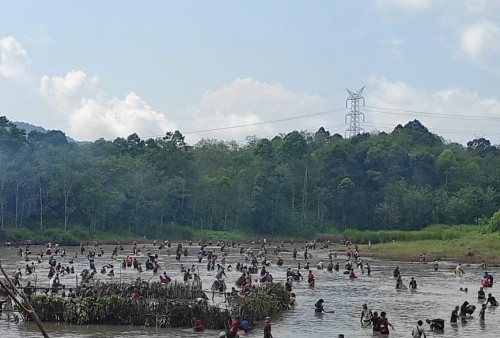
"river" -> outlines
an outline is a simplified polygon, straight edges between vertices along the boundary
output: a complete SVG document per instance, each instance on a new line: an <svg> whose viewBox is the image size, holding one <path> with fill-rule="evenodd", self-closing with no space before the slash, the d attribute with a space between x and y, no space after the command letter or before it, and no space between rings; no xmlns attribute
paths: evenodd
<svg viewBox="0 0 500 338"><path fill-rule="evenodd" d="M309 288L306 281L293 283L293 291L297 296L298 305L293 309L272 320L272 333L275 338L334 337L341 333L348 337L373 337L371 328L362 328L359 321L363 303L367 303L369 308L377 312L386 311L389 321L396 328L389 334L393 337L409 337L418 319L423 320L428 337L479 337L485 335L494 336L500 332L500 310L488 306L485 323L480 323L477 318L481 304L477 299L477 294L484 271L478 264L463 264L465 272L461 277L455 276L454 271L457 262L439 262L439 268L436 272L431 263L387 261L363 257L364 262L370 262L372 272L370 276L356 269L357 279L351 280L342 273L346 247L335 245L334 250L339 254L336 260L341 266L340 272L315 269L316 263L321 260L327 263L328 249L312 250L313 258L309 260L316 278L315 288ZM221 330L210 330L196 333L189 329L151 328L130 326L92 325L82 326L62 324L44 323L51 337L183 337L216 338ZM145 280L154 278L151 271L140 273L132 269L121 270L118 263L131 253L132 246L128 245L120 253L118 261L111 260L112 246L102 246L105 252L103 256L95 258L98 271L103 264L110 263L115 266L115 277L96 274L101 280L130 281L139 276ZM0 320L0 337L25 338L42 336L34 323L7 323L5 313ZM8 273L12 273L20 266L23 272L21 282L24 286L29 279L34 283L34 275L24 276L25 261L19 254L19 248L9 247L0 247L1 264ZM198 245L188 246L189 255L180 259L187 268L193 264L197 267L203 282L204 289L209 289L214 279L215 272L207 272L205 259L200 265L197 259ZM87 267L87 262L80 254L79 247L66 247L67 258L56 258L64 266L78 252L74 265L76 274L61 277L61 282L68 287L74 286L78 272ZM452 326L449 321L451 312L456 305L461 305L465 300L478 307L467 323ZM290 244L283 254L286 263L282 266L272 265L270 271L276 281L284 281L287 267L296 268L298 262L304 263L300 249L297 261L293 261ZM164 250L160 251L159 262L163 270L176 279L182 280L182 275L178 270L179 262L175 261L175 244L170 255ZM400 269L404 284L408 285L411 276L417 280L418 286L416 291L396 290L392 271L397 265ZM46 255L40 265L35 262L37 286L48 286L48 264ZM429 327L424 321L428 318L442 318L446 321L444 333L429 332ZM230 250L226 263L235 266L238 261L243 263L244 259L237 248ZM314 303L320 298L325 299L324 308L336 313L314 314ZM228 289L232 287L240 274L236 271L226 272ZM256 327L246 337L262 337L262 323L256 323ZM36 255L42 248L33 246L30 258L36 260ZM487 270L495 276L499 276L499 267L492 267ZM495 287L484 290L500 299ZM224 299L216 296L215 303L220 304ZM144 264L147 256L143 255L138 258ZM215 251L220 255L220 247L210 247ZM267 255L272 261L276 261L276 255ZM462 292L459 288L468 288L468 293Z"/></svg>

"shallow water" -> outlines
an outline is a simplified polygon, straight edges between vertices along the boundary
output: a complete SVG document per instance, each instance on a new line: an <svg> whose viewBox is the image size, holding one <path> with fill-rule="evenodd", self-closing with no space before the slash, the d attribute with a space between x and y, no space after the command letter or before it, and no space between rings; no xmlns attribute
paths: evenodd
<svg viewBox="0 0 500 338"><path fill-rule="evenodd" d="M467 265L463 262L465 274L459 278L454 275L455 263L439 262L439 271L434 271L432 264L421 264L417 262L396 262L364 258L364 262L370 262L372 270L371 277L356 269L357 279L351 280L341 272L312 269L317 279L315 287L310 289L305 282L294 283L293 290L297 296L298 305L292 310L272 320L273 337L336 337L341 332L347 337L373 337L371 328L362 328L359 322L362 304L366 302L371 309L379 312L386 311L388 319L396 328L391 333L391 337L409 337L418 319L441 318L447 320L444 333L428 332L428 325L424 324L429 337L479 337L485 334L495 336L500 330L500 310L488 307L484 325L477 320L481 302L477 301L477 292L484 271L476 264ZM44 323L51 337L161 337L217 337L220 330L210 330L197 334L188 329L149 328L129 326L92 325L84 326ZM139 273L132 269L120 270L119 264L133 248L129 245L120 254L117 261L110 260L112 246L103 246L105 253L102 257L96 257L97 276L102 280L131 281L139 276L145 280L157 280L150 271ZM7 323L5 313L0 320L0 337L40 337L39 329L32 323ZM24 286L30 280L35 283L35 276L24 276L25 261L14 247L1 247L2 266L9 273L13 273L17 267L21 267L23 272L21 282ZM203 281L204 289L209 289L214 279L215 272L206 270L206 259L199 265L196 257L198 245L189 247L189 256L180 258L185 267L196 266ZM467 300L478 308L466 324L451 325L448 320L455 305L460 305ZM178 270L179 263L175 259L173 246L170 256L165 249L160 252L159 261L163 270L176 279L182 280L182 275ZM284 252L285 264L281 266L272 265L270 271L276 281L284 281L287 267L296 268L297 261L304 265L302 258L294 262L290 252ZM396 290L392 271L396 265L400 267L404 284L408 285L411 276L416 278L419 287L416 291ZM88 262L80 256L78 247L67 247L67 258L57 258L63 266L78 252L74 265L76 273L87 267ZM37 265L36 282L39 287L49 286L47 257L43 257L43 263ZM244 259L237 248L230 250L226 263L235 266L238 261L243 263ZM327 313L319 315L314 314L314 303L320 298L324 298L326 310L335 310L334 314ZM328 249L311 251L314 257L310 261L313 267L320 260L327 261ZM115 278L99 274L100 267L108 262L115 266ZM61 282L68 287L75 286L77 273L61 278ZM239 273L226 271L228 288L234 285ZM345 262L345 247L334 247L339 251L337 260L342 268ZM256 323L256 329L249 333L247 337L262 337L262 323ZM495 292L496 286L485 290L500 299L500 293ZM223 297L215 296L214 303L223 305ZM487 268L494 276L498 276L499 268ZM33 253L40 252L41 247L31 247ZM144 264L147 256L143 255L138 258ZM469 289L468 293L460 291L460 287ZM220 248L212 247L216 251L220 258ZM276 256L268 255L270 259L276 261ZM33 260L37 255L30 255Z"/></svg>

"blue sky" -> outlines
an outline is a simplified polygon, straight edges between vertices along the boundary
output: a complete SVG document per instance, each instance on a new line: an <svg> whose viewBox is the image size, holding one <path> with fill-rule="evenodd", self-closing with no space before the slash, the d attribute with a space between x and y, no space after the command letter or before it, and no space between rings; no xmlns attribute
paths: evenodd
<svg viewBox="0 0 500 338"><path fill-rule="evenodd" d="M59 129L78 140L112 139L136 132L143 138L163 136L166 131L180 130L191 144L205 138L244 142L247 136L270 137L295 130L315 132L321 127L343 135L347 127L345 123L347 88L355 90L367 85L363 93L366 100L364 131L390 131L398 124L418 119L431 130L451 142L465 143L475 138L484 137L500 145L500 43L500 0L484 0L257 1L18 1L0 3L0 115L6 115L10 120L29 122L50 129Z"/></svg>

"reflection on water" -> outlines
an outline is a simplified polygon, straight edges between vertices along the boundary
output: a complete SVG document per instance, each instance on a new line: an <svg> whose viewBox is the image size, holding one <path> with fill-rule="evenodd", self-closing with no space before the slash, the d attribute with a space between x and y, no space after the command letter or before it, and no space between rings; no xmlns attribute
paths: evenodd
<svg viewBox="0 0 500 338"><path fill-rule="evenodd" d="M488 307L486 314L486 321L482 324L477 320L480 304L477 299L477 294L484 271L475 264L469 266L464 264L465 273L461 278L454 275L455 264L440 262L438 271L434 271L432 264L363 259L369 261L372 269L372 276L356 272L359 278L351 280L341 272L333 272L313 270L316 277L316 288L309 288L306 282L295 283L293 291L297 294L298 307L283 314L282 318L273 318L273 337L335 337L341 332L347 337L372 337L371 328L360 328L361 305L366 302L372 310L387 312L388 319L395 327L391 337L409 337L417 319L442 318L446 321L444 333L428 333L428 337L477 337L487 334L494 336L500 331L499 310ZM218 337L219 330L193 333L190 329L174 329L100 325L81 326L61 324L45 323L47 329L52 337L161 337ZM111 260L112 246L104 246L105 256L95 258L98 271L103 264L110 263L115 265L115 277L108 277L97 272L102 280L131 281L139 276L145 280L157 280L149 271L140 274L132 269L121 270L118 263L131 253L131 246L126 246L126 250L121 252L118 261ZM0 321L0 337L41 337L37 327L31 323L6 323L4 315ZM196 255L199 247L194 245L189 247L189 256L180 260L186 266L195 265L202 277L204 288L208 290L214 279L215 271L207 272L205 261L199 265ZM478 307L466 324L450 325L449 320L452 309L466 300ZM26 263L14 247L1 247L0 252L4 268L11 274L18 267L24 267ZM178 270L179 262L175 261L175 249L172 247L170 257L165 250L160 252L161 271L165 271L178 280L182 280L182 275ZM404 284L408 285L411 276L416 278L419 287L416 291L396 290L392 271L396 265L400 267ZM284 252L285 264L281 266L273 265L270 270L276 280L284 281L287 267L297 268L289 252ZM76 273L87 267L87 262L80 257L79 247L68 247L66 259L58 258L64 266L79 251L74 266ZM47 256L42 263L37 265L36 276L37 287L48 286L48 269ZM325 310L336 310L333 314L314 315L314 302L323 297ZM230 250L226 265L244 261L237 248ZM314 258L310 260L313 265L321 259L327 261L328 249L312 251ZM61 277L61 282L69 287L75 285L76 274ZM230 288L239 276L238 271L227 272L227 284ZM256 323L257 327L247 337L262 337L262 323ZM339 256L337 260L343 267L344 247L339 247ZM495 287L485 290L500 299L500 294ZM25 285L29 279L35 283L35 276L23 276L21 282ZM223 297L215 296L214 303L223 305ZM499 268L487 268L494 276L498 276ZM143 265L146 258L144 254L139 258ZM468 293L460 291L460 287L469 289ZM41 249L33 247L32 252L37 253ZM270 256L275 262L277 257ZM212 250L220 251L219 247ZM36 260L36 255L30 257Z"/></svg>

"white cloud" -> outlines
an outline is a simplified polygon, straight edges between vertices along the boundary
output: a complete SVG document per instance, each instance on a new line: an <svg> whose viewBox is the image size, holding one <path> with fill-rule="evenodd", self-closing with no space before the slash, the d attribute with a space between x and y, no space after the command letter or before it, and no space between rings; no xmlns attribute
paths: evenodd
<svg viewBox="0 0 500 338"><path fill-rule="evenodd" d="M13 80L20 81L26 81L30 79L28 70L30 62L28 54L24 48L12 37L4 37L0 39L0 76Z"/></svg>
<svg viewBox="0 0 500 338"><path fill-rule="evenodd" d="M372 78L369 83L369 89L366 101L367 106L395 109L393 110L367 107L365 111L366 119L376 129L391 131L398 124L405 124L411 120L417 119L433 132L447 139L457 140L464 144L468 141L478 137L484 137L496 144L500 144L500 135L498 126L500 125L500 101L496 99L482 98L476 93L457 88L448 88L435 92L429 92L414 88L402 82L392 82L385 79Z"/></svg>
<svg viewBox="0 0 500 338"><path fill-rule="evenodd" d="M70 136L80 140L94 140L102 137L108 139L119 137L125 137L133 133L138 133L142 138L163 136L167 131L176 129L175 125L167 120L165 116L155 111L149 106L135 93L130 93L122 100L116 98L108 100L98 97L98 77L88 77L83 71L71 71L64 77L52 77L44 76L40 83L40 95L62 118L68 129L64 129Z"/></svg>
<svg viewBox="0 0 500 338"><path fill-rule="evenodd" d="M500 30L497 24L489 21L484 21L466 27L461 36L461 46L463 51L470 57L471 61L476 62L484 55L491 52L498 53L500 50L498 43L500 39Z"/></svg>
<svg viewBox="0 0 500 338"><path fill-rule="evenodd" d="M200 102L188 110L189 125L185 128L189 131L193 131L213 129L222 129L212 132L197 133L187 137L191 139L209 138L241 140L250 135L255 135L259 137L273 137L282 132L289 132L293 130L308 130L313 127L315 132L325 121L325 116L313 117L288 121L283 121L272 123L261 123L271 121L280 120L317 113L326 110L326 103L316 95L296 94L279 85L260 82L251 78L236 78L233 82L219 89L205 92L202 96ZM246 126L241 128L230 128L236 126Z"/></svg>
<svg viewBox="0 0 500 338"><path fill-rule="evenodd" d="M369 106L381 106L389 108L408 107L408 106L412 107L421 104L424 94L402 82L391 82L385 79L371 78L368 85L370 89L368 92L370 99Z"/></svg>
<svg viewBox="0 0 500 338"><path fill-rule="evenodd" d="M427 0L376 0L375 6L389 13L390 19L405 20L405 13L425 13L424 20L435 20L440 30L436 34L443 46L447 47L453 56L464 57L470 62L491 68L498 66L498 61L492 57L500 55L500 47L498 43L500 36L500 0L467 0L458 2L454 0L431 1Z"/></svg>
<svg viewBox="0 0 500 338"><path fill-rule="evenodd" d="M55 77L43 76L40 82L40 93L43 99L59 112L64 114L76 110L81 106L83 98L95 95L96 88L98 81L97 77L88 78L84 72L80 71L72 71L67 73L64 77Z"/></svg>
<svg viewBox="0 0 500 338"><path fill-rule="evenodd" d="M390 8L399 9L407 11L424 11L429 9L432 5L431 0L377 0L376 5L383 8Z"/></svg>
<svg viewBox="0 0 500 338"><path fill-rule="evenodd" d="M455 2L443 2L437 11L440 18L439 23L442 29L444 45L450 47L453 55L466 58L469 62L489 68L493 67L497 67L498 62L495 58L500 54L500 48L497 42L500 37L500 18L498 15L500 8L500 0L467 0L461 6L457 6Z"/></svg>

